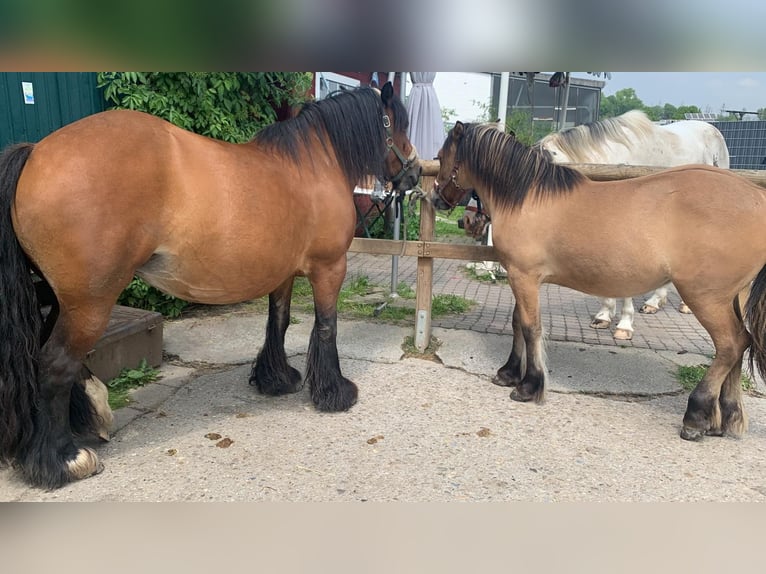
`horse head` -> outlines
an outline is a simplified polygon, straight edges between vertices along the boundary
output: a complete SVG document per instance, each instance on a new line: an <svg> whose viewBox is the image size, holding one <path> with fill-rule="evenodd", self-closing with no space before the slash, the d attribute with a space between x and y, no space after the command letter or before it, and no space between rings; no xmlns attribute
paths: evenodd
<svg viewBox="0 0 766 574"><path fill-rule="evenodd" d="M535 145L542 153L547 160L554 163L572 163L572 159L564 152L558 142L559 137L559 133L553 133L544 137Z"/></svg>
<svg viewBox="0 0 766 574"><path fill-rule="evenodd" d="M416 187L421 174L421 170L416 149L407 136L408 118L406 110L401 102L394 92L391 82L387 82L379 93L384 109L383 122L386 132L386 139L387 153L385 161L386 167L386 178L392 185L395 190L405 191Z"/></svg>
<svg viewBox="0 0 766 574"><path fill-rule="evenodd" d="M439 171L435 179L430 199L435 209L440 210L450 210L459 205L470 191L465 180L465 174L460 172L460 167L457 157L458 148L464 136L465 127L463 123L458 121L448 134L442 147L436 156L439 161Z"/></svg>

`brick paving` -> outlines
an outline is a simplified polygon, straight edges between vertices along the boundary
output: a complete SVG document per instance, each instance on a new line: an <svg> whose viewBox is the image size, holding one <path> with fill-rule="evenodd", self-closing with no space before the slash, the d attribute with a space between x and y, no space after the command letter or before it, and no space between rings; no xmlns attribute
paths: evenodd
<svg viewBox="0 0 766 574"><path fill-rule="evenodd" d="M680 299L675 290L669 289L668 304L655 315L644 315L636 311L646 297L635 297L634 335L632 341L615 341L612 336L616 320L610 330L589 328L591 318L601 307L597 298L555 285L544 285L541 290L541 309L544 332L548 340L578 342L597 345L645 348L660 351L688 352L712 356L714 350L709 336L693 315L679 313L677 309ZM456 329L465 329L498 334L512 334L511 317L514 299L510 287L504 278L494 283L471 278L466 269L467 261L435 259L433 267L433 294L453 294L477 302L469 311L461 315L432 319L432 326ZM357 276L367 276L372 284L387 286L391 284L392 256L348 253L347 281ZM398 281L415 288L417 273L417 257L398 257ZM618 300L618 312L621 305Z"/></svg>

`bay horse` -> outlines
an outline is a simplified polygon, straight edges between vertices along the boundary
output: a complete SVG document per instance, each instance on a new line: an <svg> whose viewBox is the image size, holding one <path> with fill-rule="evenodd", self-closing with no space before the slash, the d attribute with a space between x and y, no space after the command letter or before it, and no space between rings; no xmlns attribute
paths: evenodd
<svg viewBox="0 0 766 574"><path fill-rule="evenodd" d="M352 189L368 173L389 180L398 191L414 188L421 173L416 151L407 137L408 115L389 82L379 92L365 87L306 104L296 117L267 126L247 144L231 144L190 133L152 115L134 111L109 111L88 117L59 129L36 144L10 146L0 160L0 404L0 460L14 464L30 484L50 489L97 473L103 468L94 450L77 445L75 437L99 426L92 415L95 408L82 389L82 360L104 331L119 294L136 274L165 292L188 301L210 304L229 304L269 295L265 342L253 364L249 382L265 395L281 395L302 389L302 375L288 364L284 347L294 277L307 276L313 288L315 322L309 342L305 377L314 406L321 411L344 411L356 402L358 390L341 372L336 344L338 295L346 270L346 253L357 225ZM43 319L29 271L35 271L54 295L51 312Z"/></svg>
<svg viewBox="0 0 766 574"><path fill-rule="evenodd" d="M729 152L724 137L718 129L707 121L685 120L657 126L641 110L631 110L619 116L565 129L545 136L538 143L554 163L608 164L613 165L621 164L660 167L672 167L687 164L707 164L727 169L731 166ZM634 332L633 319L635 313L632 298L624 298L619 320L613 335L616 340L631 340ZM590 325L594 328L608 329L616 312L616 299L604 298ZM667 302L668 285L664 285L653 292L638 310L643 313L654 314ZM598 209L601 226L609 225L610 220L616 220L616 225L626 225L623 208L611 213L603 207ZM689 313L689 309L682 300L679 312ZM661 217L663 213L657 210L648 216Z"/></svg>
<svg viewBox="0 0 766 574"><path fill-rule="evenodd" d="M515 300L512 318L513 340L510 356L494 377L495 384L514 387L510 398L521 401L543 401L547 369L543 350L539 295L540 284L553 283L598 296L626 297L647 292L671 281L710 335L715 347L715 356L704 378L690 394L680 434L685 440L701 439L705 434L742 436L747 426L740 383L743 353L750 346L750 364L766 374L766 225L766 191L730 171L705 165L688 165L629 180L596 183L574 169L551 162L539 148L528 147L492 125L455 123L438 154L440 166L430 198L436 210L452 209L472 188L479 196L495 225L494 250L506 269ZM624 226L601 226L600 209L624 213ZM745 294L753 281L745 306L748 331L739 304L739 294Z"/></svg>

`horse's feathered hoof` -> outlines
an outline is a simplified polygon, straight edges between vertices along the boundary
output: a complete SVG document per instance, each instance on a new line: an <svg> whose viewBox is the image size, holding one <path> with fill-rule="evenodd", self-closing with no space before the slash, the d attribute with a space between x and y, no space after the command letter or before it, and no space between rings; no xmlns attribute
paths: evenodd
<svg viewBox="0 0 766 574"><path fill-rule="evenodd" d="M633 337L633 331L625 329L616 329L613 335L614 339L619 340L631 340Z"/></svg>
<svg viewBox="0 0 766 574"><path fill-rule="evenodd" d="M534 397L531 395L520 393L517 389L513 389L510 394L510 398L515 401L520 402L528 402L532 401Z"/></svg>
<svg viewBox="0 0 766 574"><path fill-rule="evenodd" d="M603 319L596 319L594 318L590 324L590 327L596 329L608 329L610 326L611 322Z"/></svg>
<svg viewBox="0 0 766 574"><path fill-rule="evenodd" d="M699 429L688 427L684 425L681 430L680 435L682 439L690 441L701 441L707 432Z"/></svg>
<svg viewBox="0 0 766 574"><path fill-rule="evenodd" d="M645 304L640 307L639 311L640 313L649 314L656 314L659 310L659 308L651 305L650 305Z"/></svg>
<svg viewBox="0 0 766 574"><path fill-rule="evenodd" d="M510 394L510 398L515 401L522 402L534 402L541 405L544 401L544 385L539 385L535 386L527 383L521 383L512 390Z"/></svg>
<svg viewBox="0 0 766 574"><path fill-rule="evenodd" d="M89 448L80 448L77 453L76 457L66 462L67 470L70 480L77 480L86 478L100 473L104 470L104 466L100 461L95 451Z"/></svg>
<svg viewBox="0 0 766 574"><path fill-rule="evenodd" d="M517 381L513 381L502 376L498 374L494 376L490 381L494 384L503 387L515 387L518 383Z"/></svg>
<svg viewBox="0 0 766 574"><path fill-rule="evenodd" d="M692 312L690 308L683 302L682 301L677 310L681 313L688 314L692 314Z"/></svg>
<svg viewBox="0 0 766 574"><path fill-rule="evenodd" d="M312 385L312 400L319 411L326 412L341 412L346 411L352 407L357 401L358 395L358 388L354 383L342 376L335 385L327 385L318 390Z"/></svg>

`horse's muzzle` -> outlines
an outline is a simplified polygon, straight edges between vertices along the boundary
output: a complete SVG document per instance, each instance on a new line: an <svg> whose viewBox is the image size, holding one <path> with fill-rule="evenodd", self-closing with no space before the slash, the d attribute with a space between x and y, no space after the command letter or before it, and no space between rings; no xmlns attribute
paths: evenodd
<svg viewBox="0 0 766 574"><path fill-rule="evenodd" d="M401 176L398 180L392 181L393 186L400 191L407 191L416 188L419 182L422 172L422 168L419 161L417 159Z"/></svg>

